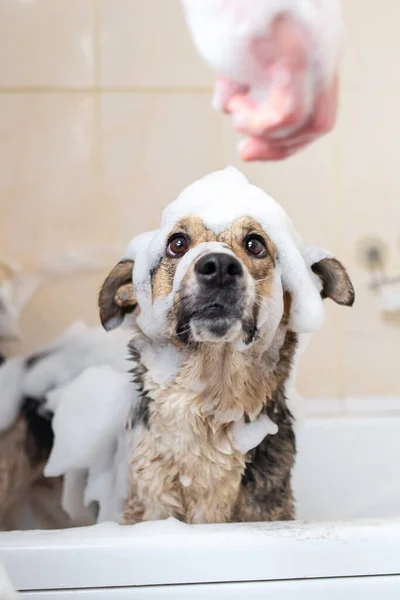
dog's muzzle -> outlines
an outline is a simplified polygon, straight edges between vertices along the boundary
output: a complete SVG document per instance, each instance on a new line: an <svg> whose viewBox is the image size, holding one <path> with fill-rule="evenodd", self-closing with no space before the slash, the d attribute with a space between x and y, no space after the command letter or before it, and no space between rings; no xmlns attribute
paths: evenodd
<svg viewBox="0 0 400 600"><path fill-rule="evenodd" d="M183 300L181 304L181 317L178 330L192 336L195 341L230 341L235 338L242 329L242 321L245 307L246 289L246 282L244 270L242 264L233 254L226 252L206 253L199 257L195 264L191 282L183 292Z"/></svg>

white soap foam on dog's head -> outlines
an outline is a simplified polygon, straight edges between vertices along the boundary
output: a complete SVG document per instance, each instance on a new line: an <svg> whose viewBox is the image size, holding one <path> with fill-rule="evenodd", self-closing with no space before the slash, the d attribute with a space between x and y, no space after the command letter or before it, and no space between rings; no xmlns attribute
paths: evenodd
<svg viewBox="0 0 400 600"><path fill-rule="evenodd" d="M134 259L133 281L140 309L137 323L147 336L151 338L162 337L165 324L163 317L172 305L173 293L153 304L151 289L151 272L160 262L165 252L168 235L179 220L190 215L195 215L201 218L207 227L218 234L230 228L235 221L241 217L250 217L257 221L276 246L278 254L278 267L280 271L283 290L290 292L292 299L289 327L295 332L299 333L316 331L324 322L324 311L317 280L309 267L310 251L303 243L282 207L273 199L260 189L250 184L245 176L233 167L223 170L212 173L190 185L164 210L159 230L139 236L132 241L127 250L126 257ZM174 292L182 270L178 268L174 285ZM320 250L319 259L329 255Z"/></svg>

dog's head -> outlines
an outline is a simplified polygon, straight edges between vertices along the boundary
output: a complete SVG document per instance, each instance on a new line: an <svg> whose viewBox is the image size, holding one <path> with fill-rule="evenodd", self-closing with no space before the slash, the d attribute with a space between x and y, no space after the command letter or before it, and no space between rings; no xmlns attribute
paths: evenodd
<svg viewBox="0 0 400 600"><path fill-rule="evenodd" d="M245 178L236 171L228 170L213 174L189 187L164 213L160 230L135 239L128 251L131 257L119 262L103 284L99 299L101 320L106 329L111 329L121 323L127 313L136 313L136 320L140 328L148 337L168 339L176 344L199 342L233 342L244 348L260 337L271 338L284 318L293 331L309 331L320 326L322 312L321 298L329 297L340 304L351 305L354 300L354 290L343 265L325 253L314 253L299 242L282 208L257 188L250 186Z"/></svg>

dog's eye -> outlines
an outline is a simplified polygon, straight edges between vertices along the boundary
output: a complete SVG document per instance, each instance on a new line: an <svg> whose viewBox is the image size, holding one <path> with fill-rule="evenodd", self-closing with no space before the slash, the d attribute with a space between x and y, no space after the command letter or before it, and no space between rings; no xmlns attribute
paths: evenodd
<svg viewBox="0 0 400 600"><path fill-rule="evenodd" d="M171 258L178 258L184 255L188 250L189 246L189 242L187 238L184 234L176 234L170 238L168 242L167 249L167 255Z"/></svg>
<svg viewBox="0 0 400 600"><path fill-rule="evenodd" d="M247 252L256 258L264 258L267 254L267 250L265 242L262 237L254 234L246 237L244 241L244 245Z"/></svg>

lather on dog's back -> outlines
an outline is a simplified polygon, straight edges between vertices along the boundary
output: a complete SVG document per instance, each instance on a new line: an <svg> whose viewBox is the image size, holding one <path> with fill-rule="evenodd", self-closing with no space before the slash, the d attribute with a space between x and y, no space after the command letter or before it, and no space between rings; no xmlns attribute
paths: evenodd
<svg viewBox="0 0 400 600"><path fill-rule="evenodd" d="M130 348L134 363L134 376L141 393L141 402L131 420L133 442L128 496L122 522L129 523L173 516L189 523L293 519L294 509L290 478L295 454L295 443L291 415L286 405L285 386L291 371L299 334L317 329L324 319L321 298L329 297L339 304L352 305L355 291L343 266L328 254L310 249L301 242L281 207L232 168L210 175L189 187L164 213L160 230L137 237L130 246L125 259L116 266L104 283L99 298L101 319L107 330L116 327L128 312L134 316Z"/></svg>

